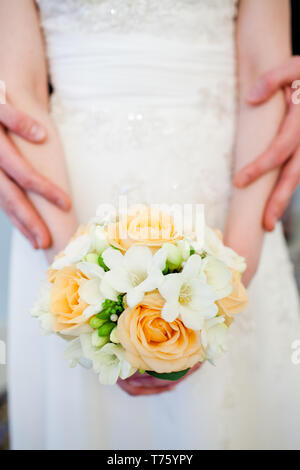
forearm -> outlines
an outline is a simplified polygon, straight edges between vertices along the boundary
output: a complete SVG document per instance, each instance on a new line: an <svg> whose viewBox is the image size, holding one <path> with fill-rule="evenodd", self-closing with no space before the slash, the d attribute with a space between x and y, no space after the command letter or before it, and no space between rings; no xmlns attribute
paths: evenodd
<svg viewBox="0 0 300 470"><path fill-rule="evenodd" d="M262 222L265 204L276 181L278 174L278 170L274 170L258 180L245 189L233 189L225 234L225 241L247 259L249 266L249 278L253 275L260 256L264 233ZM279 93L267 103L257 109L252 109L247 105L241 102L238 121L235 151L235 172L243 166L251 161L268 147L279 127L284 113L285 107L283 93Z"/></svg>
<svg viewBox="0 0 300 470"><path fill-rule="evenodd" d="M1 74L0 78L5 81L7 90L7 101L18 109L28 113L46 127L47 133L47 138L43 144L28 143L12 134L11 139L25 159L40 173L69 193L69 187L62 146L54 125L50 117L48 109L48 88L46 54L42 35L40 30L38 13L34 0L0 0L0 40L1 44L0 53ZM33 194L29 194L37 209L43 217L52 234L52 246L46 253L49 261L55 253L61 250L76 227L76 221L74 212L64 213L42 198Z"/></svg>
<svg viewBox="0 0 300 470"><path fill-rule="evenodd" d="M10 97L10 101L24 111L29 112L40 122L44 125L47 130L47 138L44 143L37 145L29 143L15 135L11 134L11 138L15 143L25 159L27 159L37 171L55 183L68 193L70 193L70 189L68 179L63 150L58 133L50 116L45 101L41 100L29 93L21 90L17 90L16 94L12 93ZM46 250L46 255L49 261L52 261L54 255L62 249L74 232L77 224L75 214L73 209L68 212L63 212L40 196L33 194L28 194L29 198L33 201L36 207L42 215L52 234L52 244L50 248Z"/></svg>
<svg viewBox="0 0 300 470"><path fill-rule="evenodd" d="M237 53L239 88L238 117L235 150L234 172L253 160L267 148L276 134L281 123L285 112L285 101L283 93L279 92L268 102L254 109L249 106L246 101L246 95L260 74L286 59L290 53L289 30L289 9L287 0L241 0L237 31ZM233 247L247 258L249 268L246 278L251 278L255 271L260 254L264 234L262 222L265 204L278 175L276 169L245 189L233 189L225 236L226 243Z"/></svg>

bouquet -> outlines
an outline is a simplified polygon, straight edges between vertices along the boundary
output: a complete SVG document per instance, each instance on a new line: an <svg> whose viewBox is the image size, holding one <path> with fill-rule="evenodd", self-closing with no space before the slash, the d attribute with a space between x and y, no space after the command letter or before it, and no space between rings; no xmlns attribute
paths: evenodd
<svg viewBox="0 0 300 470"><path fill-rule="evenodd" d="M62 253L57 256L47 272L47 279L42 283L38 300L32 310L32 315L38 319L43 334L55 334L68 341L64 355L72 367L78 364L92 367L102 384L115 384L119 377L125 379L138 371L163 379L174 380L179 379L195 365L206 360L213 363L227 347L226 342L228 331L235 315L247 307L248 297L241 280L241 274L246 268L245 260L223 244L221 234L204 224L202 235L192 229L187 233L178 230L172 214L147 206L137 206L130 209L124 214L94 218L86 227L81 227Z"/></svg>

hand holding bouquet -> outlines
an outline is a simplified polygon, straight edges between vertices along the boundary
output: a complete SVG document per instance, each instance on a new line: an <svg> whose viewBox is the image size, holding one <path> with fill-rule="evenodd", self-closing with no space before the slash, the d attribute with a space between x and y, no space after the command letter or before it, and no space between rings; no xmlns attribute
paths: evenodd
<svg viewBox="0 0 300 470"><path fill-rule="evenodd" d="M246 266L243 258L224 245L220 235L205 225L203 241L195 232L181 233L177 228L172 215L147 206L138 206L130 209L126 215L119 214L112 220L95 218L86 228L80 228L65 250L57 257L47 273L47 279L42 285L39 298L31 313L39 320L42 333L56 333L69 342L64 355L74 367L77 363L92 366L102 384L115 384L119 377L125 380L137 371L163 379L176 380L182 377L194 366L206 360L214 362L221 353L226 350L226 336L235 315L246 308L248 301L247 293L241 281L241 274Z"/></svg>

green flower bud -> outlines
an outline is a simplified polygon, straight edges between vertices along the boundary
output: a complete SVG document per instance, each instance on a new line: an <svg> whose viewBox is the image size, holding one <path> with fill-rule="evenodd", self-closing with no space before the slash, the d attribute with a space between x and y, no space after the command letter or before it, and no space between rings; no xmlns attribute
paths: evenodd
<svg viewBox="0 0 300 470"><path fill-rule="evenodd" d="M90 326L94 329L97 329L101 327L105 322L105 320L103 319L99 319L96 315L89 320L89 322Z"/></svg>
<svg viewBox="0 0 300 470"><path fill-rule="evenodd" d="M104 309L99 313L95 316L99 319L104 320L106 321L109 320L111 313L109 309L107 308L105 309Z"/></svg>
<svg viewBox="0 0 300 470"><path fill-rule="evenodd" d="M113 322L109 321L102 325L98 330L98 335L101 336L109 336L112 330L115 328L116 324Z"/></svg>
<svg viewBox="0 0 300 470"><path fill-rule="evenodd" d="M190 254L190 247L189 243L185 240L179 240L181 241L177 242L177 246L180 251L183 261L185 261L189 258Z"/></svg>
<svg viewBox="0 0 300 470"><path fill-rule="evenodd" d="M164 246L165 251L166 249L167 257L167 266L168 266L170 270L174 270L178 268L181 265L182 261L182 257L180 249L176 246L170 243L166 243Z"/></svg>
<svg viewBox="0 0 300 470"><path fill-rule="evenodd" d="M120 342L118 338L117 330L117 326L115 326L115 328L111 331L110 336L110 341L116 344L119 344Z"/></svg>
<svg viewBox="0 0 300 470"><path fill-rule="evenodd" d="M97 264L98 264L98 255L94 253L91 253L85 256L85 261L90 263Z"/></svg>
<svg viewBox="0 0 300 470"><path fill-rule="evenodd" d="M108 336L106 337L101 336L100 338L98 335L98 331L94 331L91 336L91 342L94 347L99 348L103 347L105 344L109 342L109 338Z"/></svg>

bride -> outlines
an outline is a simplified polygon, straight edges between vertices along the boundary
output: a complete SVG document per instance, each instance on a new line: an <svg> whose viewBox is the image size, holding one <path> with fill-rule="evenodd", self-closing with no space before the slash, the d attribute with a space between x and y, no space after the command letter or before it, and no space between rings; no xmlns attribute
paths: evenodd
<svg viewBox="0 0 300 470"><path fill-rule="evenodd" d="M47 128L48 138L42 146L35 146L12 135L15 144L36 169L67 191L70 183L74 210L66 215L38 196L31 196L53 233L52 249L46 252L48 260L66 244L79 222L85 224L100 202L109 203L122 193L131 192L152 203L204 203L209 224L224 230L226 243L246 257L249 266L244 279L250 284L250 306L247 313L240 316L231 329L229 352L213 367L207 363L167 393L157 394L157 382L142 385L134 378L127 381L125 392L118 387L102 387L93 373L81 368L73 370L61 359L64 343L56 338L39 339L36 323L30 319L29 311L35 299L39 282L47 266L43 253L33 251L19 233L14 232L11 265L9 336L9 388L12 447L19 449L193 449L298 448L300 440L300 369L291 362L292 342L300 337L297 294L280 224L274 232L265 236L261 227L264 205L277 176L276 170L243 190L231 189L232 174L265 149L276 133L284 113L284 96L280 91L267 103L254 110L245 105L245 94L260 74L288 58L290 54L288 0L153 0L38 0L2 0L0 17L1 65L10 103L30 113ZM48 72L54 91L50 98L48 91Z"/></svg>

